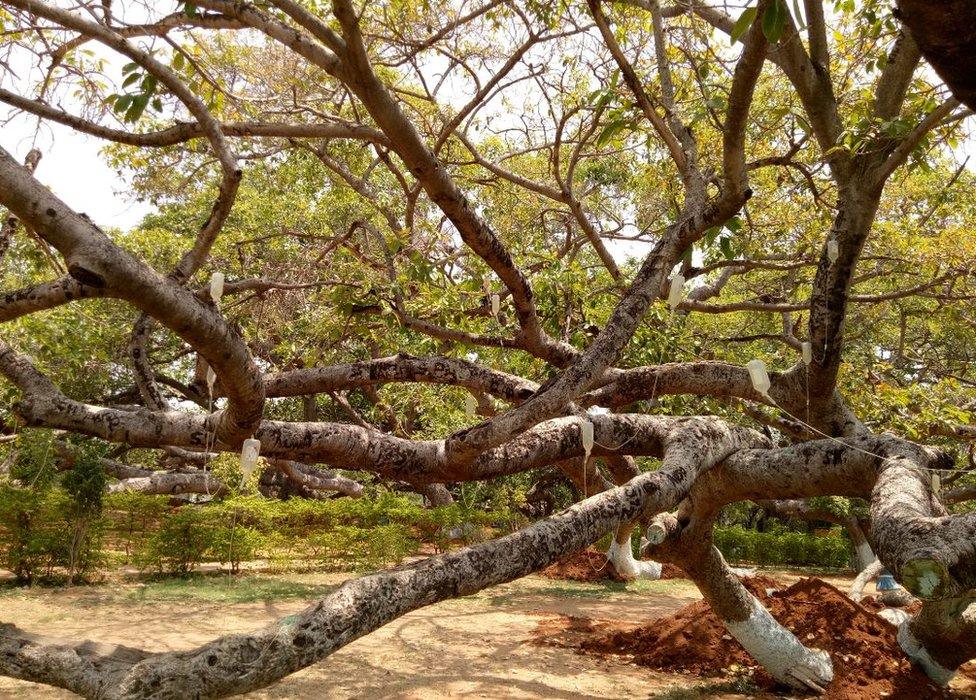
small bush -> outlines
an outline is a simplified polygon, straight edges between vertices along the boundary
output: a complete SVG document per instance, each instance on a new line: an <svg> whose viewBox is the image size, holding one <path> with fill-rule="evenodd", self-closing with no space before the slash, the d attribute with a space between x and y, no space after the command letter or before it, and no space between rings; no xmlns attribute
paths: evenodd
<svg viewBox="0 0 976 700"><path fill-rule="evenodd" d="M392 562L396 562L417 549L418 542L410 537L410 531L402 525L391 524L365 528L343 525L309 536L305 542L313 558L319 563L320 567L329 570L350 570L375 569Z"/></svg>
<svg viewBox="0 0 976 700"><path fill-rule="evenodd" d="M101 511L105 477L100 465L98 444L87 441L72 447L73 468L61 475L55 467L54 458L66 450L56 445L51 431L31 431L23 434L17 442L17 453L10 473L13 480L0 486L0 553L4 566L12 571L19 583L31 583L39 579L66 576L69 583L96 570L101 558L102 530Z"/></svg>
<svg viewBox="0 0 976 700"><path fill-rule="evenodd" d="M833 530L830 535L820 536L801 532L785 531L761 532L737 526L715 527L714 542L729 562L772 565L812 566L830 568L846 568L850 565L851 550L848 540L837 530Z"/></svg>
<svg viewBox="0 0 976 700"><path fill-rule="evenodd" d="M229 564L233 574L239 572L241 563L255 559L258 552L267 544L267 538L259 531L253 527L234 525L220 525L214 529L209 553L211 558L223 564Z"/></svg>
<svg viewBox="0 0 976 700"><path fill-rule="evenodd" d="M182 507L168 514L162 520L158 530L146 539L135 557L137 563L144 568L154 568L159 572L185 576L206 560L208 552L216 545L216 531L208 520L208 515L203 508L193 507Z"/></svg>
<svg viewBox="0 0 976 700"><path fill-rule="evenodd" d="M124 562L130 562L135 551L143 547L146 539L157 529L162 519L169 510L168 496L147 495L136 492L124 491L116 493L106 494L103 507L107 533L111 545L124 553Z"/></svg>

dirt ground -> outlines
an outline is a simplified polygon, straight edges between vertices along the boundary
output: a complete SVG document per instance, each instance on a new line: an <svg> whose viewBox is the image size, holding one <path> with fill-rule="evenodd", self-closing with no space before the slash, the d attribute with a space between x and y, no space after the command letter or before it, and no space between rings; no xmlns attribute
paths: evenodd
<svg viewBox="0 0 976 700"><path fill-rule="evenodd" d="M622 660L583 656L569 649L532 645L533 634L540 621L565 615L640 623L671 613L700 596L692 584L683 580L598 584L557 581L534 576L458 600L449 601L414 612L357 641L323 661L247 698L439 698L450 697L515 698L733 698L750 696L733 681L709 681L639 668ZM252 576L239 580L220 577L179 582L109 584L64 590L0 588L0 621L14 622L37 633L137 646L159 651L189 648L223 634L253 630L275 619L295 612L342 581L342 575ZM76 697L66 691L0 677L0 697L41 699ZM796 575L780 573L776 576L785 584L796 580ZM836 585L845 587L849 580L829 578Z"/></svg>

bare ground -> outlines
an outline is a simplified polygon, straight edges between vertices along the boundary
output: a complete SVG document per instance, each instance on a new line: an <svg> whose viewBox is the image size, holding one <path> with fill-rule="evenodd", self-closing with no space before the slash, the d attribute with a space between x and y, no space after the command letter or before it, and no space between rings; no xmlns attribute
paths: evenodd
<svg viewBox="0 0 976 700"><path fill-rule="evenodd" d="M462 599L449 601L416 611L351 644L329 658L266 689L247 695L251 698L437 698L448 697L519 698L730 698L750 696L733 681L723 683L646 670L620 660L584 656L566 648L534 646L531 642L539 621L566 615L641 623L668 614L700 596L692 584L683 580L600 585L574 583L531 577ZM342 575L257 576L235 581L225 577L143 584L125 583L63 589L0 589L0 621L14 622L35 632L79 639L86 638L162 651L190 648L223 634L253 630L275 619L296 612L343 580ZM0 677L0 698L75 698L70 692ZM796 577L781 575L784 584Z"/></svg>

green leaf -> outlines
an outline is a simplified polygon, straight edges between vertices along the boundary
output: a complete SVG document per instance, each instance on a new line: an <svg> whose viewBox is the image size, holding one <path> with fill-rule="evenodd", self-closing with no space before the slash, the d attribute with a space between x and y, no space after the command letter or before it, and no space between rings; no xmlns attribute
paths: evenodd
<svg viewBox="0 0 976 700"><path fill-rule="evenodd" d="M736 256L732 247L732 242L730 238L722 236L719 240L720 248L724 257L730 260Z"/></svg>
<svg viewBox="0 0 976 700"><path fill-rule="evenodd" d="M789 15L789 11L784 0L774 0L771 5L767 8L763 16L762 27L765 36L770 43L777 43L782 36L785 29L787 19Z"/></svg>
<svg viewBox="0 0 976 700"><path fill-rule="evenodd" d="M172 65L174 69L178 71L182 70L185 61L184 56L182 52L177 51L173 56Z"/></svg>
<svg viewBox="0 0 976 700"><path fill-rule="evenodd" d="M608 121L599 135L596 141L597 147L602 147L608 143L630 123L630 119L621 117Z"/></svg>
<svg viewBox="0 0 976 700"><path fill-rule="evenodd" d="M149 101L149 95L145 94L136 95L131 97L131 103L124 117L126 122L137 122L142 115Z"/></svg>
<svg viewBox="0 0 976 700"><path fill-rule="evenodd" d="M139 67L137 63L131 62L123 65L122 71L123 75L131 72L135 70Z"/></svg>
<svg viewBox="0 0 976 700"><path fill-rule="evenodd" d="M735 44L748 31L755 19L757 14L757 7L749 7L741 14L735 23L730 34L730 43Z"/></svg>
<svg viewBox="0 0 976 700"><path fill-rule="evenodd" d="M120 113L125 111L130 105L134 97L130 95L123 95L117 97L113 105L113 109L116 113Z"/></svg>
<svg viewBox="0 0 976 700"><path fill-rule="evenodd" d="M139 80L143 76L139 73L132 73L122 82L122 87L125 88L131 85Z"/></svg>
<svg viewBox="0 0 976 700"><path fill-rule="evenodd" d="M185 2L184 5L184 13L187 17L194 18L197 14L197 7L195 3Z"/></svg>

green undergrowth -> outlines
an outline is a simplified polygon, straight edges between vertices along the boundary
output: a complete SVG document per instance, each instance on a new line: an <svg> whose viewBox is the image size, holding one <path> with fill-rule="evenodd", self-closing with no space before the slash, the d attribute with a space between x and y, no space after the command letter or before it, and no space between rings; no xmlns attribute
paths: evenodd
<svg viewBox="0 0 976 700"><path fill-rule="evenodd" d="M781 529L763 532L746 528L739 525L715 527L714 543L731 564L753 564L763 566L814 567L826 570L838 570L849 569L852 551L849 541L839 528L831 529L827 534L818 534Z"/></svg>
<svg viewBox="0 0 976 700"><path fill-rule="evenodd" d="M315 571L365 572L390 566L422 551L435 553L494 537L522 524L519 517L506 510L488 510L456 504L430 509L405 496L384 492L367 499L275 500L253 495L238 495L205 504L172 505L168 497L128 493L106 494L97 511L72 510L72 495L56 483L41 488L0 483L0 567L13 571L19 583L64 583L69 565L76 560L74 572L90 581L121 567L162 575L189 576L208 563L235 574L256 567L272 573ZM83 557L72 558L71 535L83 527L85 535Z"/></svg>

